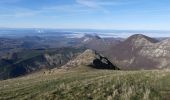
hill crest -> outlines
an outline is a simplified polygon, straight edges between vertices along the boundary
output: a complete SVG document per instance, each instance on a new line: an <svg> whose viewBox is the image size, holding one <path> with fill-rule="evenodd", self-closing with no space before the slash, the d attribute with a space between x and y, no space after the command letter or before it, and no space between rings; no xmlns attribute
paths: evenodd
<svg viewBox="0 0 170 100"><path fill-rule="evenodd" d="M115 69L113 70L119 69L119 68L112 64L107 58L100 54L95 51L91 50L92 49L87 49L86 51L78 56L74 59L68 62L66 65L62 66L62 68L67 69L73 68L76 67L87 66L92 67L98 69Z"/></svg>

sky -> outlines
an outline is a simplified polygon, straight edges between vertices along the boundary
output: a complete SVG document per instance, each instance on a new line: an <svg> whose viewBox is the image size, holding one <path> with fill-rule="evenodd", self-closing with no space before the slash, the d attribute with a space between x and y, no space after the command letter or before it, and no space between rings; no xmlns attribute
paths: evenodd
<svg viewBox="0 0 170 100"><path fill-rule="evenodd" d="M56 28L77 29L101 29L124 30L170 30L170 0L0 0L0 27L19 28Z"/></svg>

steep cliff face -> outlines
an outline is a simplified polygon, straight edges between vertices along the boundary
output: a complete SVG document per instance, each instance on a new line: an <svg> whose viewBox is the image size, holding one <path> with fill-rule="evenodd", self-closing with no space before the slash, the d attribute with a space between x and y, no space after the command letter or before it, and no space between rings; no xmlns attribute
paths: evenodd
<svg viewBox="0 0 170 100"><path fill-rule="evenodd" d="M169 65L170 67L170 61L169 63L170 57L170 42L168 38L167 40L166 40L156 43L149 47L144 47L140 50L139 55L142 55L147 57L148 58L153 60L158 63L156 67L157 68L161 68L159 69L166 68L170 68Z"/></svg>
<svg viewBox="0 0 170 100"><path fill-rule="evenodd" d="M86 66L98 69L111 69L118 70L119 68L111 63L107 58L103 56L98 53L97 53L94 51L89 49L87 50L83 53L78 56L74 59L68 62L66 65L62 66L62 68L67 69L73 68L75 67Z"/></svg>
<svg viewBox="0 0 170 100"><path fill-rule="evenodd" d="M170 42L169 40L165 40L160 42L157 40L153 38L152 38L139 34L129 37L128 39L121 43L115 46L110 52L112 61L116 64L120 66L124 69L158 69L169 68L170 64L168 61L170 60Z"/></svg>

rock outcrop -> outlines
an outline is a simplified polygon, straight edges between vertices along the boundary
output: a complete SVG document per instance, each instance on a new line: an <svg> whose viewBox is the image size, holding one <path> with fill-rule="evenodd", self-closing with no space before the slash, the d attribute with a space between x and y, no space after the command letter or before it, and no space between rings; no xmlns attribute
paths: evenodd
<svg viewBox="0 0 170 100"><path fill-rule="evenodd" d="M148 37L140 34L138 34L130 37L126 40L119 44L115 46L114 47L112 50L108 51L109 53L108 57L109 56L115 64L122 67L122 69L159 69L170 68L170 61L169 63L170 57L170 41L168 40L159 41L153 38Z"/></svg>
<svg viewBox="0 0 170 100"><path fill-rule="evenodd" d="M119 68L111 63L107 58L96 52L92 50L89 49L87 50L83 53L78 56L74 59L68 62L66 65L62 66L62 68L68 69L81 66L87 66L92 67L98 69L109 69L118 70Z"/></svg>

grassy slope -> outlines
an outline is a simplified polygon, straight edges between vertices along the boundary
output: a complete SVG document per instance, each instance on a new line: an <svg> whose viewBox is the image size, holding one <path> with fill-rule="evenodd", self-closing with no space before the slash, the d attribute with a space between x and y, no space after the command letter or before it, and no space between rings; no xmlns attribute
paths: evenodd
<svg viewBox="0 0 170 100"><path fill-rule="evenodd" d="M55 99L58 100L85 100L89 99L100 100L106 99L110 100L114 99L115 100L129 100L127 99L136 100L162 100L166 99L169 100L168 95L170 95L170 71L122 71L102 70L98 70L92 69L88 72L88 68L83 69L82 70L80 66L77 70L74 70L66 72L61 71L59 72L53 72L51 73L47 71L46 73L42 72L24 77L2 81L0 81L0 99L17 99L15 100L23 99L30 100L34 99L51 100ZM78 69L80 68L81 70Z"/></svg>

